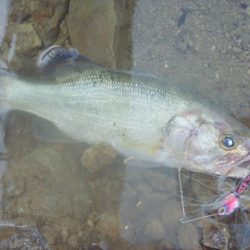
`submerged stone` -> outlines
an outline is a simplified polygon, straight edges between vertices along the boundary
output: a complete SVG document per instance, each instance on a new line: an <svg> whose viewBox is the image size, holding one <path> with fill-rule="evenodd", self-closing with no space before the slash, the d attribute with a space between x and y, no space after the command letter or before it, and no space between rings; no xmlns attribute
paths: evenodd
<svg viewBox="0 0 250 250"><path fill-rule="evenodd" d="M39 250L48 250L50 249L43 235L41 235L39 231L34 227L30 226L17 226L9 224L0 228L0 250L7 250L5 249L14 250L21 249L30 250L34 249Z"/></svg>

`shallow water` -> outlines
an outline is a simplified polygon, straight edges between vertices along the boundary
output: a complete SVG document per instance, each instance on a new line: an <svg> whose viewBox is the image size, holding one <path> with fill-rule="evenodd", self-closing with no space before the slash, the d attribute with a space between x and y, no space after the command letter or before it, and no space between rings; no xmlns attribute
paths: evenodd
<svg viewBox="0 0 250 250"><path fill-rule="evenodd" d="M200 249L205 246L222 249L250 248L250 243L243 232L248 230L247 215L242 218L243 223L235 224L235 217L228 220L206 219L184 224L180 222L182 215L177 172L169 168L140 168L126 167L122 158L112 148L103 145L91 146L84 144L50 144L37 140L31 132L32 116L21 112L10 112L6 129L6 144L8 155L6 166L2 163L1 200L1 219L4 223L0 230L0 249L129 249L133 250ZM22 0L13 2L8 6L2 1L2 11L9 14L5 29L4 21L1 20L1 57L13 71L31 74L35 67L36 56L43 49L53 44L58 44L77 48L81 53L108 67L145 72L169 78L180 86L184 84L194 88L198 94L204 95L217 106L227 109L235 116L249 125L250 110L249 106L250 46L250 1L194 0L190 1L142 0L99 1L75 0L58 0L34 1ZM185 191L201 200L206 195L194 179L203 179L199 177L184 179ZM212 178L208 185L215 187L218 181ZM14 223L25 227L14 227Z"/></svg>

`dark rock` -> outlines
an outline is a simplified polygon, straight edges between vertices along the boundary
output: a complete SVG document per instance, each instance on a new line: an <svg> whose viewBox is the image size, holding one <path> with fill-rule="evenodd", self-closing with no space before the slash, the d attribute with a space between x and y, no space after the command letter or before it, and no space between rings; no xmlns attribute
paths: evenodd
<svg viewBox="0 0 250 250"><path fill-rule="evenodd" d="M204 219L203 228L203 235L202 244L210 248L222 250L227 250L229 246L229 243L230 235L226 226L216 223L211 223L205 220Z"/></svg>
<svg viewBox="0 0 250 250"><path fill-rule="evenodd" d="M49 247L46 241L46 240L35 227L29 226L18 226L9 224L5 226L1 226L0 231L0 249L3 250L16 250L20 249L27 250L31 250L35 249L40 250L49 250Z"/></svg>

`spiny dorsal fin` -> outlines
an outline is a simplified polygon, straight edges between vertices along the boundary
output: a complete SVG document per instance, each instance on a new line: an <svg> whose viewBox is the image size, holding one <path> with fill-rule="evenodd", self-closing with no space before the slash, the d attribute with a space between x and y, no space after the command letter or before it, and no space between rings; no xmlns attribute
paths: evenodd
<svg viewBox="0 0 250 250"><path fill-rule="evenodd" d="M43 51L39 55L37 59L37 65L39 69L44 75L46 77L56 77L63 74L68 75L73 72L82 72L83 70L96 69L103 69L103 67L87 58L79 54L78 50L73 48L65 48L58 45L53 45Z"/></svg>
<svg viewBox="0 0 250 250"><path fill-rule="evenodd" d="M52 45L40 53L37 59L37 66L40 68L42 68L52 64L59 63L63 62L69 59L73 60L76 59L79 55L79 53L77 49L71 48L65 48L58 45Z"/></svg>

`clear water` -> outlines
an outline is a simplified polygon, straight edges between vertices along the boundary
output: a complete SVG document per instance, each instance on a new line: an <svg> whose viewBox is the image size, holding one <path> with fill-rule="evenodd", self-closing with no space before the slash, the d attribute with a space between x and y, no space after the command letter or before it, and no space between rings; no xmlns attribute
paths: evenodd
<svg viewBox="0 0 250 250"><path fill-rule="evenodd" d="M94 147L84 144L50 144L36 140L31 131L32 115L20 112L10 112L6 129L6 144L8 159L1 164L1 219L4 223L0 229L0 249L111 249L128 250L201 249L204 244L213 248L226 249L250 248L248 220L248 216L236 216L227 220L206 219L184 224L180 222L182 215L177 174L176 170L168 168L138 168L126 167L122 158L113 149L103 145ZM43 49L53 44L75 47L83 54L108 67L145 72L169 78L180 85L187 84L221 108L226 107L236 117L249 124L250 111L249 106L250 46L250 1L193 0L189 1L143 0L98 1L64 0L33 1L23 0L10 2L6 0L1 2L0 27L1 59L5 61L12 71L33 74L37 54ZM186 177L184 188L185 193L203 201L207 195L194 180L204 178L198 175L193 178ZM219 183L213 178L206 185L214 187Z"/></svg>

